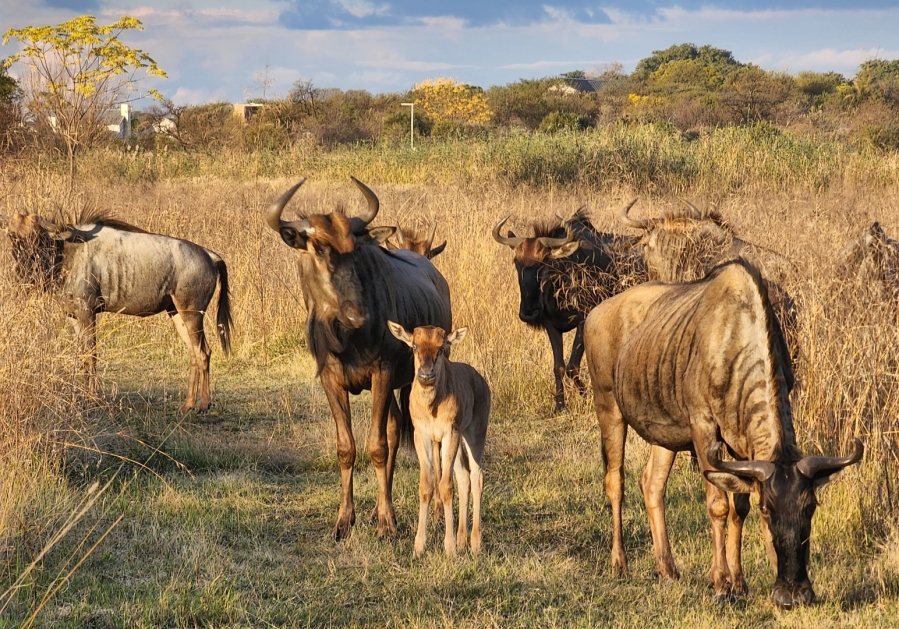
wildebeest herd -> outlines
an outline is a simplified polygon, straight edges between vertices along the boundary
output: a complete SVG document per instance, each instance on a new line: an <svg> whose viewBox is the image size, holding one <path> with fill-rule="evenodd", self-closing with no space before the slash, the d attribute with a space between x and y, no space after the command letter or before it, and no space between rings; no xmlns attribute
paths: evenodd
<svg viewBox="0 0 899 629"><path fill-rule="evenodd" d="M640 480L650 525L658 574L678 578L667 535L664 506L667 479L678 451L692 452L704 477L713 541L711 580L716 598L724 600L748 594L741 563L742 526L750 508L749 494L757 494L770 560L777 574L771 599L785 609L815 601L808 574L809 542L816 490L862 457L864 447L857 438L853 452L843 457L803 456L797 445L790 400L793 378L795 307L782 286L792 267L784 256L740 239L718 215L686 204L687 210L652 219L633 219L630 202L618 215L622 225L642 231L640 236L600 233L583 208L567 219L532 226L533 236L502 235L507 216L494 225L492 238L513 250L520 292L519 319L546 332L552 349L555 411L564 409L566 380L582 393L587 389L578 371L586 354L605 467L605 490L613 509L612 568L617 574L628 571L622 532L624 444L629 427L650 444L650 457ZM307 314L307 341L336 426L342 489L333 538L346 538L355 522L353 476L356 448L351 425L349 395L371 390L372 416L366 446L377 476L378 494L372 517L381 536L397 531L392 491L397 452L403 435L413 437L420 465L420 512L414 553L423 553L429 504L434 488L445 513L445 552L454 554L468 545L468 502L472 499L471 551L481 551L482 468L491 394L485 378L469 365L448 360L451 346L465 338L465 327L454 330L449 285L431 261L447 245L392 226L373 227L381 203L373 190L353 177L367 205L356 217L337 209L285 220L284 209L305 180L289 188L265 211L263 221L296 252ZM209 357L202 320L218 284L217 332L225 353L230 350L232 327L227 266L220 255L183 239L148 232L95 211L65 225L28 212L0 218L0 225L9 235L15 271L24 287L55 295L78 337L90 388L96 387L95 325L98 312L146 316L166 311L189 351L189 385L181 411L204 411L210 406ZM842 252L843 266L893 301L899 296L899 247L876 222ZM453 475L459 492L459 530L453 533ZM564 360L563 333L576 331L567 366Z"/></svg>

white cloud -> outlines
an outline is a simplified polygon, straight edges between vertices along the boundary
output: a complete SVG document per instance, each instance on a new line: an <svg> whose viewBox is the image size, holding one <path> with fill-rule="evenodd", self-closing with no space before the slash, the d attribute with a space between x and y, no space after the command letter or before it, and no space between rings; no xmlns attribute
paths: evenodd
<svg viewBox="0 0 899 629"><path fill-rule="evenodd" d="M357 18L364 18L373 15L384 15L389 9L389 5L384 5L376 6L366 0L331 0L344 10Z"/></svg>

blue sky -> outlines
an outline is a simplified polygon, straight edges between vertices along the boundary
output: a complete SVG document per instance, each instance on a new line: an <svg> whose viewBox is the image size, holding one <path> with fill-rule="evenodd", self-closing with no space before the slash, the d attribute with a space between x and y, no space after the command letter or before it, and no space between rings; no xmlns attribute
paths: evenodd
<svg viewBox="0 0 899 629"><path fill-rule="evenodd" d="M731 51L736 59L776 71L838 71L850 79L865 59L899 59L899 3L893 0L743 0L736 2L689 0L520 0L516 2L405 0L0 0L0 31L27 25L55 24L89 12L103 24L128 14L143 20L145 31L126 34L126 43L148 52L169 75L169 80L146 83L181 105L223 100L238 101L263 94L262 78L267 78L266 96L285 96L295 80L311 80L315 86L402 93L424 78L444 76L486 88L573 70L600 70L619 62L630 73L638 61L657 51L679 43L707 44ZM15 45L0 46L0 58L16 51Z"/></svg>

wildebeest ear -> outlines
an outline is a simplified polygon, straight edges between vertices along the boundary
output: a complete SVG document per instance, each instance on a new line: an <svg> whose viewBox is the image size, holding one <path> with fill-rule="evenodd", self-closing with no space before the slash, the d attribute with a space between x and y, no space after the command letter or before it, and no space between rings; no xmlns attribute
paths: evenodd
<svg viewBox="0 0 899 629"><path fill-rule="evenodd" d="M749 480L728 472L723 472L712 470L706 470L704 473L706 480L718 488L728 492L749 494L755 491L755 484L754 480Z"/></svg>
<svg viewBox="0 0 899 629"><path fill-rule="evenodd" d="M292 227L288 226L282 226L279 231L283 241L289 246L297 250L305 251L306 245L306 239L299 231Z"/></svg>
<svg viewBox="0 0 899 629"><path fill-rule="evenodd" d="M396 232L397 228L396 226L384 226L382 227L377 227L368 229L368 235L380 244L382 244Z"/></svg>
<svg viewBox="0 0 899 629"><path fill-rule="evenodd" d="M467 327L463 327L457 329L449 334L446 338L446 344L452 345L461 342L466 337L467 333Z"/></svg>
<svg viewBox="0 0 899 629"><path fill-rule="evenodd" d="M387 323L388 328L393 336L411 347L412 343L412 336L401 324L388 320Z"/></svg>
<svg viewBox="0 0 899 629"><path fill-rule="evenodd" d="M580 246L580 241L576 240L554 248L551 251L551 256L555 258L562 258L567 257L574 253Z"/></svg>

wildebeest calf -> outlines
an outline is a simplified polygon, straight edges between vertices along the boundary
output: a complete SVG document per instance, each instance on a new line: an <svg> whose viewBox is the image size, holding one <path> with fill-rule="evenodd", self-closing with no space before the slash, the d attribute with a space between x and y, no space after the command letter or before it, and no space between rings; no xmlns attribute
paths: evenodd
<svg viewBox="0 0 899 629"><path fill-rule="evenodd" d="M415 366L415 373L410 398L410 410L414 428L414 441L420 465L420 503L418 527L414 549L415 555L420 555L425 549L428 506L433 491L432 474L437 477L438 489L443 506L446 529L444 547L449 556L467 545L467 512L470 491L472 498L471 550L477 554L481 548L481 499L483 487L482 462L491 401L490 389L482 376L469 364L449 361L450 346L464 339L468 328L460 328L447 335L443 329L432 326L416 327L411 334L399 324L387 321L391 333L412 348ZM450 472L451 465L459 488L459 521L457 536L453 538L453 482Z"/></svg>
<svg viewBox="0 0 899 629"><path fill-rule="evenodd" d="M850 242L840 255L841 261L846 278L854 275L864 289L868 290L879 299L899 301L899 242L887 236L879 222L874 222L871 226L864 230L860 236Z"/></svg>

